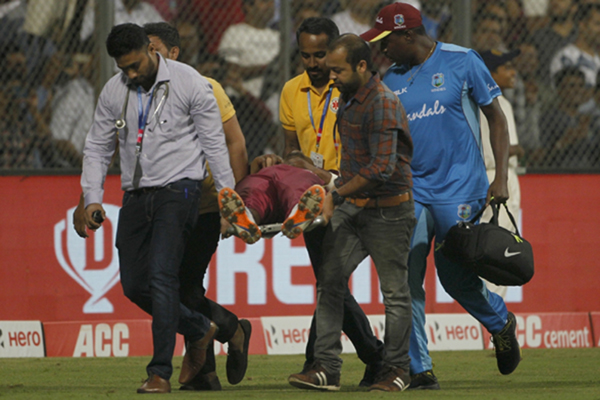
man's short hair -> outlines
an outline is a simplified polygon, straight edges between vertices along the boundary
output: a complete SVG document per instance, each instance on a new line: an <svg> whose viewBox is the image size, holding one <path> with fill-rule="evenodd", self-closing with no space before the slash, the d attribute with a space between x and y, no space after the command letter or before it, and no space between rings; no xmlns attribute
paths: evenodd
<svg viewBox="0 0 600 400"><path fill-rule="evenodd" d="M149 40L145 31L141 26L130 23L115 25L110 32L106 40L106 46L108 54L113 58L118 58L134 51L138 51L148 47Z"/></svg>
<svg viewBox="0 0 600 400"><path fill-rule="evenodd" d="M173 26L165 22L160 22L156 23L148 23L143 26L147 36L155 36L159 38L167 48L167 50L171 50L174 47L180 47L181 45L179 33L177 29Z"/></svg>
<svg viewBox="0 0 600 400"><path fill-rule="evenodd" d="M346 60L351 66L354 71L355 71L360 61L364 60L367 64L367 69L371 70L373 67L372 55L370 46L365 40L358 36L350 33L342 35L330 44L329 50L332 51L340 47L346 49L347 53Z"/></svg>
<svg viewBox="0 0 600 400"><path fill-rule="evenodd" d="M301 24L297 30L296 34L297 42L299 43L300 36L302 33L306 33L314 35L326 34L328 38L327 45L329 46L334 40L338 38L340 34L339 29L335 23L331 19L322 17L311 17L304 20Z"/></svg>

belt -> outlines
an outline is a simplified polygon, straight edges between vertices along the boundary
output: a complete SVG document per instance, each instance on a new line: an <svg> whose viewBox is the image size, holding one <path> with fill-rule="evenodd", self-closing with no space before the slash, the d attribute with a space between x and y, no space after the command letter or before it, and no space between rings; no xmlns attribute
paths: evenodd
<svg viewBox="0 0 600 400"><path fill-rule="evenodd" d="M129 191L129 193L135 195L139 195L144 194L151 193L164 188L165 187L154 186L156 187L145 187Z"/></svg>
<svg viewBox="0 0 600 400"><path fill-rule="evenodd" d="M410 191L399 195L381 197L371 198L346 198L346 202L347 201L359 207L368 208L380 208L393 207L410 200L412 196Z"/></svg>

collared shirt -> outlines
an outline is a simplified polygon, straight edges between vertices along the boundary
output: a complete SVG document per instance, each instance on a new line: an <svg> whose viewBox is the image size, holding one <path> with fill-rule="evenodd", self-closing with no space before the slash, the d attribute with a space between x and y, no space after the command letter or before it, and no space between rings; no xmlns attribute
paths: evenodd
<svg viewBox="0 0 600 400"><path fill-rule="evenodd" d="M117 132L119 141L122 189L126 191L146 187L161 187L185 178L201 180L206 176L205 160L210 163L218 190L226 186L233 187L235 183L229 160L220 114L211 86L197 71L188 65L171 60L167 62L159 55L159 65L156 81L148 92L141 88L142 106L144 110L153 90L154 97L148 113L148 120L143 139L139 160L141 174L135 174L136 162L136 142L139 115L137 89L128 87L129 81L125 74L119 73L108 81L99 97L92 126L87 136L84 151L83 172L81 181L86 204L102 202L104 179L116 146ZM125 96L129 96L125 119L126 127L117 131L115 124L121 117Z"/></svg>
<svg viewBox="0 0 600 400"><path fill-rule="evenodd" d="M351 180L354 176L359 175L371 181L381 182L379 186L370 191L356 195L360 198L397 195L408 191L412 186L412 178L410 169L413 147L405 111L397 96L381 82L378 74L374 74L368 82L346 103L341 105L338 119L339 135L344 148L340 169L340 176L335 185L339 187Z"/></svg>
<svg viewBox="0 0 600 400"><path fill-rule="evenodd" d="M333 84L331 80L320 95L312 85L308 74L305 72L286 82L281 94L280 109L280 121L285 130L296 132L301 151L310 158L311 152L317 152L317 134L311 122L309 110L307 93L310 93L313 119L318 130L325 105L328 92ZM341 145L336 152L333 131L338 109L340 94L337 88L333 88L323 126L323 130L318 151L324 157L324 169L331 170L339 170ZM337 137L338 145L341 140Z"/></svg>

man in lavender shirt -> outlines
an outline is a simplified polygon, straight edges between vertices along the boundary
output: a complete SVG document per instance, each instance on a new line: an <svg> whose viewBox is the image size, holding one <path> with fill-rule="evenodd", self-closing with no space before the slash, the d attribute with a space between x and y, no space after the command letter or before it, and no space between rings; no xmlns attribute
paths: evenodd
<svg viewBox="0 0 600 400"><path fill-rule="evenodd" d="M148 378L137 393L170 393L169 380L173 372L172 359L177 331L188 339L179 382L186 385L198 374L206 359L206 348L217 333L217 326L201 314L182 305L179 296L179 272L185 244L196 221L201 181L206 177L205 161L210 163L217 190L235 184L231 168L219 111L210 84L190 66L162 58L150 42L143 28L132 23L114 26L106 41L107 50L122 71L107 82L99 97L93 123L86 140L81 181L85 202L87 227L97 230L104 215L102 204L104 179L118 140L120 149L121 181L124 192L123 203L119 216L116 244L119 255L121 281L125 295L142 309L152 315L154 355L147 368Z"/></svg>

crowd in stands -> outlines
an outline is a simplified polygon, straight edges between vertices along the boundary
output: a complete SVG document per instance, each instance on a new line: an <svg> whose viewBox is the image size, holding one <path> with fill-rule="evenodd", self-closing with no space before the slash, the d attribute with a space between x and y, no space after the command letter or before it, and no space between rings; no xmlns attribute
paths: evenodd
<svg viewBox="0 0 600 400"><path fill-rule="evenodd" d="M600 167L600 0L472 0L472 47L479 52L496 49L502 51L521 49L515 64L518 74L515 88L504 93L513 106L519 139L525 151L521 166L567 170L592 170ZM0 169L80 168L85 137L92 120L97 90L97 52L95 44L95 0L0 0ZM177 27L181 37L181 51L179 59L220 82L233 102L248 145L249 159L264 152L279 152L281 143L278 109L281 80L281 41L280 34L281 0L114 0L114 24L133 22L139 24L166 21ZM343 32L362 33L370 28L378 10L392 0L291 0L293 30L306 18L314 16L329 16ZM444 42L453 42L452 0L405 0L422 11L424 25L431 36ZM291 31L291 77L301 72L294 32ZM376 68L382 73L390 66L389 60L375 51Z"/></svg>

